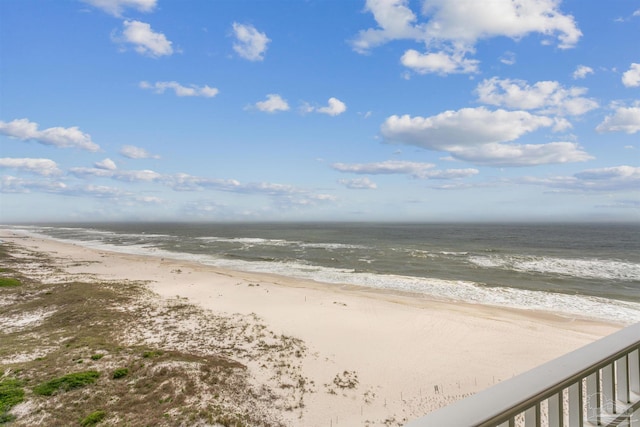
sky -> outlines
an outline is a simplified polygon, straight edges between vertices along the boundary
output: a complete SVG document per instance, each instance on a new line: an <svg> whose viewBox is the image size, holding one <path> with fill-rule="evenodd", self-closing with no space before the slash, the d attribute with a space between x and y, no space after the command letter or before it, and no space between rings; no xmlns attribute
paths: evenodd
<svg viewBox="0 0 640 427"><path fill-rule="evenodd" d="M159 221L640 221L640 0L165 0L1 0L0 5L0 222Z"/></svg>

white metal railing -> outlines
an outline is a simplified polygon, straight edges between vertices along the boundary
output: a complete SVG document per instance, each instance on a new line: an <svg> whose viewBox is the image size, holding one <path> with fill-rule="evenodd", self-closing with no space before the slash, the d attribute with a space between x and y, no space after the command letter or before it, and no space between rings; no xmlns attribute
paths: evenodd
<svg viewBox="0 0 640 427"><path fill-rule="evenodd" d="M591 426L620 427L640 427L640 322L506 381L409 423L404 427L576 427Z"/></svg>

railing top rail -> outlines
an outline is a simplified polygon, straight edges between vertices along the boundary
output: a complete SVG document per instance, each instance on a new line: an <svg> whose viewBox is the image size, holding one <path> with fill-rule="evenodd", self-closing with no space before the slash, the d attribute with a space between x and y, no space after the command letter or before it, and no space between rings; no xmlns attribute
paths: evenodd
<svg viewBox="0 0 640 427"><path fill-rule="evenodd" d="M637 323L542 365L513 378L505 381L469 397L442 408L419 419L410 422L404 427L454 426L458 427L490 425L495 422L502 422L507 414L515 414L556 393L569 385L614 361L637 348L640 348L640 323Z"/></svg>

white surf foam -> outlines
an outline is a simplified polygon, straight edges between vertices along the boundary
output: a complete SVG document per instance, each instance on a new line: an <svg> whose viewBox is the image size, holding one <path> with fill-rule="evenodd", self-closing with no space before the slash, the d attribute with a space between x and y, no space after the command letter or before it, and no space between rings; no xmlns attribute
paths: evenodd
<svg viewBox="0 0 640 427"><path fill-rule="evenodd" d="M640 280L640 265L624 261L593 259L568 259L548 257L500 255L491 255L487 256L469 256L469 262L483 268L494 268L514 271L564 275L592 279L607 279L628 281L633 280Z"/></svg>

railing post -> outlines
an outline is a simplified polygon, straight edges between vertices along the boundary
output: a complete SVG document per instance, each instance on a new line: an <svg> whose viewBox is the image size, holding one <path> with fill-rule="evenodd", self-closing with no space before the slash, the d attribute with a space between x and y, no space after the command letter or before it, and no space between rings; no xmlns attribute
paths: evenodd
<svg viewBox="0 0 640 427"><path fill-rule="evenodd" d="M583 413L582 390L582 380L569 386L568 402L569 422L568 427L583 427Z"/></svg>
<svg viewBox="0 0 640 427"><path fill-rule="evenodd" d="M637 395L640 395L640 348L638 348L628 354L629 383L629 390ZM640 427L640 408L631 414L629 422L630 427Z"/></svg>
<svg viewBox="0 0 640 427"><path fill-rule="evenodd" d="M526 410L524 414L525 420L525 427L541 427L541 414L540 405L538 402L536 405Z"/></svg>
<svg viewBox="0 0 640 427"><path fill-rule="evenodd" d="M630 403L629 382L629 368L628 357L624 356L615 362L616 368L616 382L617 400L625 404Z"/></svg>
<svg viewBox="0 0 640 427"><path fill-rule="evenodd" d="M587 421L592 423L598 425L600 418L601 409L602 407L600 389L600 376L598 370L586 378L586 411Z"/></svg>
<svg viewBox="0 0 640 427"><path fill-rule="evenodd" d="M637 349L629 354L629 363L630 385L630 390L635 393L640 395L640 349Z"/></svg>
<svg viewBox="0 0 640 427"><path fill-rule="evenodd" d="M551 396L548 400L548 417L549 427L564 427L563 400L563 393L561 390L557 395Z"/></svg>
<svg viewBox="0 0 640 427"><path fill-rule="evenodd" d="M616 398L615 393L614 370L614 363L611 363L602 368L602 391L603 407L607 413L612 414L616 414Z"/></svg>

